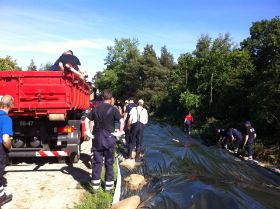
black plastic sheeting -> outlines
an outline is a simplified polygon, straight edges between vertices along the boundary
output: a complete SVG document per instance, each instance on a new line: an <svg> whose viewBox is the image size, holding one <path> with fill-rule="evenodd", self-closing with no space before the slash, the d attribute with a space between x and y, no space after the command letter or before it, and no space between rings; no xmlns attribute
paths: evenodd
<svg viewBox="0 0 280 209"><path fill-rule="evenodd" d="M135 192L129 191L123 183L122 189L121 200L135 194L139 194L141 198L141 203L137 208L162 209L205 209L220 209L224 208L237 209L280 208L280 176L266 169L252 163L243 161L224 150L215 146L209 147L203 145L199 139L195 139L185 135L180 129L164 124L155 124L146 125L144 139L145 153L144 162L142 166L133 171L129 171L124 168L120 168L124 178L131 173L138 173L144 175L148 183L141 191Z"/></svg>

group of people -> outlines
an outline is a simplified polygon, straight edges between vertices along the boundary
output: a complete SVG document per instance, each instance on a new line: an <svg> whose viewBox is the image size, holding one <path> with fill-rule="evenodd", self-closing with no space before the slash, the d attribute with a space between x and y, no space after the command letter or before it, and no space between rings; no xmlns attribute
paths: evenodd
<svg viewBox="0 0 280 209"><path fill-rule="evenodd" d="M141 161L141 156L144 127L148 120L148 113L144 106L144 102L141 98L138 102L138 105L135 104L133 98L129 98L124 106L123 111L120 110L114 106L114 98L110 90L104 90L102 96L104 101L92 109L87 116L85 120L85 132L88 137L92 139L92 152L93 156L92 161L92 186L95 191L99 189L101 184L101 171L103 164L103 158L105 163L105 191L111 191L114 184L114 176L113 167L116 142L115 135L115 121L119 122L119 129L118 136L125 134L127 153L127 158L132 158L132 152L135 147L136 151L136 161ZM91 133L90 128L91 122L93 122L93 130Z"/></svg>
<svg viewBox="0 0 280 209"><path fill-rule="evenodd" d="M229 147L229 143L233 143L233 152L234 154L238 154L241 148L245 148L246 154L247 155L249 160L253 160L253 143L256 137L256 133L254 128L252 126L250 121L245 121L244 126L242 132L235 128L228 128L227 130L223 129L217 129L217 132L219 136L219 142L223 148L228 149Z"/></svg>

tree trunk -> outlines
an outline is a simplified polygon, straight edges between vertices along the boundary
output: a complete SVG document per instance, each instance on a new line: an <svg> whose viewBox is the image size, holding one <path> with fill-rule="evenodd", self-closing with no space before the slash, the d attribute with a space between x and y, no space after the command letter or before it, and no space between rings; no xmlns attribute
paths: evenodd
<svg viewBox="0 0 280 209"><path fill-rule="evenodd" d="M188 70L186 68L186 75L185 73L186 80L185 82L186 84L187 87L188 79Z"/></svg>
<svg viewBox="0 0 280 209"><path fill-rule="evenodd" d="M209 102L211 106L213 99L213 73L211 74L210 87L210 101Z"/></svg>

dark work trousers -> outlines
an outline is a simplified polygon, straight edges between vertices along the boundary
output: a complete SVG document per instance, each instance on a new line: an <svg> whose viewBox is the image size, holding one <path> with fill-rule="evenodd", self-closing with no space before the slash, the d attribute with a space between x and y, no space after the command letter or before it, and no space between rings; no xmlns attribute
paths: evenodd
<svg viewBox="0 0 280 209"><path fill-rule="evenodd" d="M126 145L127 155L129 155L129 144L131 136L131 130L130 130L127 128L125 128L124 132L125 130L125 139Z"/></svg>
<svg viewBox="0 0 280 209"><path fill-rule="evenodd" d="M105 166L105 181L114 181L114 173L113 171L114 157L116 140L114 136L104 129L100 129L96 131L95 130L93 144L92 148L93 156L92 165L93 163L92 174L92 180L100 180L102 167L103 165L103 158L104 156Z"/></svg>
<svg viewBox="0 0 280 209"><path fill-rule="evenodd" d="M241 144L243 140L242 137L238 137L234 139L236 139L236 140L234 144L234 149L239 149Z"/></svg>
<svg viewBox="0 0 280 209"><path fill-rule="evenodd" d="M131 127L131 137L129 143L129 156L133 155L132 154L133 149L135 146L136 144L136 157L140 157L140 153L142 150L143 137L144 129L144 124L138 121L138 122L132 124Z"/></svg>
<svg viewBox="0 0 280 209"><path fill-rule="evenodd" d="M0 201L3 196L3 199L5 194L4 189L4 184L5 184L3 176L4 175L4 171L6 166L6 161L7 155L5 150L2 144L0 144Z"/></svg>
<svg viewBox="0 0 280 209"><path fill-rule="evenodd" d="M221 144L223 148L227 148L228 144L228 143L230 139L229 137L224 137L223 142L222 140Z"/></svg>
<svg viewBox="0 0 280 209"><path fill-rule="evenodd" d="M185 127L187 132L190 134L191 132L191 121L188 121L188 119L185 123Z"/></svg>
<svg viewBox="0 0 280 209"><path fill-rule="evenodd" d="M253 143L254 139L253 138L249 138L247 141L246 146L246 151L248 154L248 156L252 156L253 152Z"/></svg>

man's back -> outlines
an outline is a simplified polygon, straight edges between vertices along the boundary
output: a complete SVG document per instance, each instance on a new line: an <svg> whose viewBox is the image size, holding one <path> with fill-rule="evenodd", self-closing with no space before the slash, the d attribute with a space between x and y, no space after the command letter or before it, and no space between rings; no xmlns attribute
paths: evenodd
<svg viewBox="0 0 280 209"><path fill-rule="evenodd" d="M79 70L78 65L81 65L80 61L76 56L69 54L63 54L59 59L58 61L63 63L64 67L66 64L70 64L74 69L78 71Z"/></svg>
<svg viewBox="0 0 280 209"><path fill-rule="evenodd" d="M114 123L116 120L120 120L121 116L118 110L111 105L106 103L102 103L96 107L95 108L92 112L93 113L92 118L93 119L95 124L94 129L95 130L102 128L103 128L109 132L114 132L115 126L114 128Z"/></svg>
<svg viewBox="0 0 280 209"><path fill-rule="evenodd" d="M186 115L185 120L186 121L193 122L193 118L191 114L187 114L189 115Z"/></svg>
<svg viewBox="0 0 280 209"><path fill-rule="evenodd" d="M140 106L138 106L133 108L132 108L130 112L131 123L133 124L134 123L138 122L138 121L142 123L143 124L147 124L148 120L148 114L146 109Z"/></svg>
<svg viewBox="0 0 280 209"><path fill-rule="evenodd" d="M131 103L127 105L126 109L126 113L128 113L129 114L133 107L137 107L138 106L134 103Z"/></svg>

